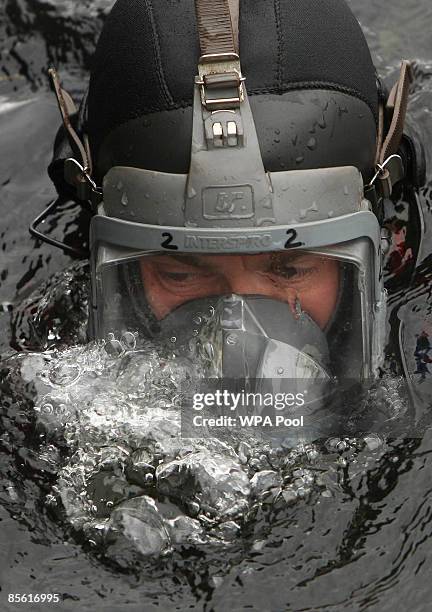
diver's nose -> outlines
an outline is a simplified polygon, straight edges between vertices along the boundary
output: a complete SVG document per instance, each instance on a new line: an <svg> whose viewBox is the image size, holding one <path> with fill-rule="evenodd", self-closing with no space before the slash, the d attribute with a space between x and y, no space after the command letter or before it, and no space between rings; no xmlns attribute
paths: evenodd
<svg viewBox="0 0 432 612"><path fill-rule="evenodd" d="M219 261L219 270L224 280L224 284L230 293L241 295L261 295L267 297L276 297L278 293L274 283L270 279L269 275L264 273L265 267L262 262L249 255L250 256L227 256Z"/></svg>

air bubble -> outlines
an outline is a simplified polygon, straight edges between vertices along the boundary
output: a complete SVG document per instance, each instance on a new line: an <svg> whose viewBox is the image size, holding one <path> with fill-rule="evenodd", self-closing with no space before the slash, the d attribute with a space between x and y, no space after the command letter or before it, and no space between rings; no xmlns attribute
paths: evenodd
<svg viewBox="0 0 432 612"><path fill-rule="evenodd" d="M69 386L77 382L80 377L81 373L81 369L79 365L71 364L60 363L52 368L49 373L48 378L51 385L56 386L64 387Z"/></svg>
<svg viewBox="0 0 432 612"><path fill-rule="evenodd" d="M104 346L105 352L112 358L118 358L124 355L125 351L123 346L120 341L115 338L114 334L109 334L106 342Z"/></svg>
<svg viewBox="0 0 432 612"><path fill-rule="evenodd" d="M137 341L135 333L131 332L126 332L122 335L121 339L121 343L125 349L131 351L135 350L137 343Z"/></svg>

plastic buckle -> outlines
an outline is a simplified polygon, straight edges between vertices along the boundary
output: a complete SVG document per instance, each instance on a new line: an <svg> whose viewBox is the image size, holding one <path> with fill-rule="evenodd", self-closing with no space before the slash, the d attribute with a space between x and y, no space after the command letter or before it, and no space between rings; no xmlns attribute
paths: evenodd
<svg viewBox="0 0 432 612"><path fill-rule="evenodd" d="M238 108L245 98L244 85L245 77L242 77L239 57L237 54L229 53L222 53L220 54L211 54L203 55L200 59L198 67L199 74L195 80L196 84L200 86L201 100L204 107L211 112L217 110L228 110L231 108Z"/></svg>

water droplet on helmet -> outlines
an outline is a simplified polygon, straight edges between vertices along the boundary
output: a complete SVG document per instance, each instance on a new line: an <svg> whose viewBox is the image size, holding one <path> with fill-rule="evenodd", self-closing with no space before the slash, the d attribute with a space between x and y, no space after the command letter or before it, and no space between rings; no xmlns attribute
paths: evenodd
<svg viewBox="0 0 432 612"><path fill-rule="evenodd" d="M307 145L308 149L313 150L315 150L317 146L317 140L313 137L311 137L308 142Z"/></svg>
<svg viewBox="0 0 432 612"><path fill-rule="evenodd" d="M126 193L123 193L121 200L121 204L126 207L128 204L129 203L128 198Z"/></svg>
<svg viewBox="0 0 432 612"><path fill-rule="evenodd" d="M187 189L187 197L191 199L195 197L197 194L196 190L190 185L189 185Z"/></svg>

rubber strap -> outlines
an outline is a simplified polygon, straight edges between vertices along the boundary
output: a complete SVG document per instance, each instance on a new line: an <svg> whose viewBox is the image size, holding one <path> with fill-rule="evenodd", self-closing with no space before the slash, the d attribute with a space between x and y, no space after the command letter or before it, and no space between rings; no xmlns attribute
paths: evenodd
<svg viewBox="0 0 432 612"><path fill-rule="evenodd" d="M64 126L68 134L72 148L76 147L80 154L83 167L88 171L91 172L91 164L85 146L82 142L77 133L73 127L70 119L70 115L76 112L76 108L71 97L61 87L58 75L55 69L51 68L49 71L49 75L53 84L59 108L62 118Z"/></svg>
<svg viewBox="0 0 432 612"><path fill-rule="evenodd" d="M195 0L198 30L200 42L201 55L209 55L227 53L238 53L238 28L239 0Z"/></svg>
<svg viewBox="0 0 432 612"><path fill-rule="evenodd" d="M391 123L380 153L379 163L383 164L389 157L397 152L399 148L402 139L408 103L409 89L411 83L413 79L411 63L405 60L402 63L399 81L394 85L387 102L387 109L393 112Z"/></svg>
<svg viewBox="0 0 432 612"><path fill-rule="evenodd" d="M375 167L380 163L381 157L381 153L384 136L384 118L385 110L384 105L381 101L379 105L378 118L379 118L378 123L377 147L376 151L375 162Z"/></svg>

